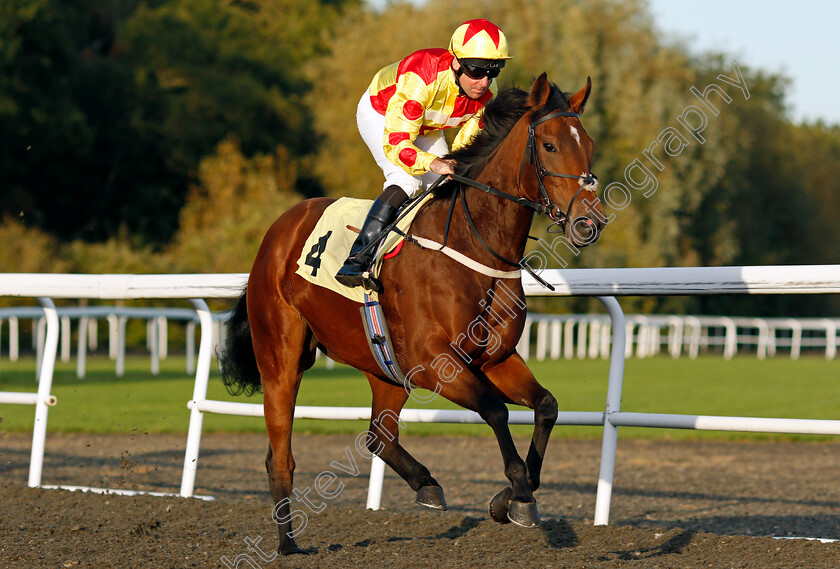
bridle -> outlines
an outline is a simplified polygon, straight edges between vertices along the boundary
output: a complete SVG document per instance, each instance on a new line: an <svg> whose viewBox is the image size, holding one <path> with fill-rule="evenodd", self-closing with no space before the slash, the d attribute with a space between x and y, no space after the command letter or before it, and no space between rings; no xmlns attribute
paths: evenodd
<svg viewBox="0 0 840 569"><path fill-rule="evenodd" d="M528 138L520 167L517 184L522 190L522 176L526 162L530 162L534 169L538 182L540 203L547 208L546 214L560 227L560 231L565 233L570 214L575 201L584 189L597 187L597 177L590 172L582 175L559 173L546 170L542 165L537 148L535 128L546 121L560 117L579 118L579 113L564 111L555 111L530 123L528 130ZM551 201L543 181L546 176L574 179L579 180L580 186L570 201L565 215L559 207Z"/></svg>
<svg viewBox="0 0 840 569"><path fill-rule="evenodd" d="M554 118L565 117L579 118L579 113L564 111L555 111L530 123L528 129L528 137L520 166L517 182L518 187L522 190L522 178L524 169L527 162L531 164L537 179L539 191L538 201L516 196L468 178L455 174L448 175L451 179L483 191L514 202L539 214L545 214L560 228L560 232L565 232L570 214L576 200L583 190L588 189L594 190L597 186L597 177L591 173L577 175L553 172L545 169L542 165L537 148L535 128L543 123ZM579 180L580 186L570 201L565 214L549 197L544 181L545 176L575 179Z"/></svg>
<svg viewBox="0 0 840 569"><path fill-rule="evenodd" d="M448 177L461 183L513 202L538 214L546 214L560 228L560 232L565 232L570 213L576 199L584 189L593 189L597 187L597 178L591 173L580 175L567 174L548 171L543 167L537 150L535 128L546 121L561 117L579 117L578 113L566 111L556 111L529 123L528 138L520 167L517 184L522 191L522 176L526 163L530 162L538 181L539 193L539 201L535 201L513 195L476 181L453 173ZM459 194L466 219L474 235L481 244L492 256L508 265L525 269L541 284L553 290L552 286L539 277L526 263L517 263L500 255L481 237L468 208L465 194L460 186L453 192L445 227L443 243L446 244L456 201ZM559 177L579 180L580 186L570 202L565 215L559 207L551 201L543 181L545 176ZM428 189L426 194L447 177L442 177Z"/></svg>

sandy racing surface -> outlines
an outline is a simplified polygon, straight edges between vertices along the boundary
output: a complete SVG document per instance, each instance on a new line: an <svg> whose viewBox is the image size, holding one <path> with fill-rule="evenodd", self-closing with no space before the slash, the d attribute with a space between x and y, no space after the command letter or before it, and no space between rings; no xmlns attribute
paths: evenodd
<svg viewBox="0 0 840 569"><path fill-rule="evenodd" d="M121 496L27 488L30 435L0 433L0 568L125 567L373 567L493 567L684 568L717 567L770 568L840 568L840 542L775 539L766 536L808 536L840 540L840 442L692 442L620 440L610 527L592 527L600 447L600 441L552 439L538 497L543 527L529 530L490 521L486 502L505 485L499 453L493 438L403 438L407 449L428 466L444 488L450 508L442 514L413 505L414 493L389 470L386 476L382 511L364 510L370 462L355 451L352 436L295 435L294 445L297 464L296 488L309 491L310 506L293 502L307 521L296 541L317 554L271 559L277 539L263 465L267 436L204 434L195 493L215 496L215 501L145 496ZM179 492L185 435L131 435L49 434L43 483ZM316 477L327 470L337 475L327 501L316 493Z"/></svg>

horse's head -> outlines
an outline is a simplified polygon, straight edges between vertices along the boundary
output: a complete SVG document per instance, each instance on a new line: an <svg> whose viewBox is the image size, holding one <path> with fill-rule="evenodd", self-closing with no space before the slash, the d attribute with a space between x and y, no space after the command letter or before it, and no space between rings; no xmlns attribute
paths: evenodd
<svg viewBox="0 0 840 569"><path fill-rule="evenodd" d="M598 186L597 179L590 171L596 143L588 136L581 123L580 117L591 91L591 79L587 78L586 86L568 98L555 86L550 84L544 72L533 84L528 99L529 112L521 120L528 122L528 139L520 173L520 182L533 183L538 193L538 199L550 208L549 215L564 231L575 246L581 247L596 242L607 218L596 192Z"/></svg>

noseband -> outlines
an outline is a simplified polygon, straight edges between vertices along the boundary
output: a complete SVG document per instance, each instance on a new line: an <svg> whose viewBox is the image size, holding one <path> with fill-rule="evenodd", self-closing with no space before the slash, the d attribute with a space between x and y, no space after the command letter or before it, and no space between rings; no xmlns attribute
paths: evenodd
<svg viewBox="0 0 840 569"><path fill-rule="evenodd" d="M565 111L556 111L530 123L528 130L528 138L519 171L518 184L520 188L525 163L530 162L533 167L538 181L539 195L539 203L545 207L547 215L560 227L560 231L565 233L570 214L575 201L584 189L597 187L597 177L591 173L576 175L553 172L545 169L542 165L537 148L535 132L535 128L546 121L560 117L580 118L578 113ZM547 176L574 179L579 180L579 187L570 202L564 215L558 205L552 203L544 184L544 178Z"/></svg>

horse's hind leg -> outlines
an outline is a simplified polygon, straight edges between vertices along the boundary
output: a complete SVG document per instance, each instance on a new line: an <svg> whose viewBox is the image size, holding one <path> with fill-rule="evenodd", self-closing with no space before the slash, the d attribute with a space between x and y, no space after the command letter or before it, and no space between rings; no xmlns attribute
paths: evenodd
<svg viewBox="0 0 840 569"><path fill-rule="evenodd" d="M272 517L278 525L280 542L278 551L285 555L293 553L308 553L296 545L294 538L305 526L294 529L292 521L301 514L292 514L290 506L295 464L291 449L292 427L296 397L303 372L311 366L314 359L314 349L311 332L298 313L280 301L275 301L274 306L268 309L264 306L248 310L255 352L262 380L265 420L269 437L269 448L266 461L270 492L275 503Z"/></svg>
<svg viewBox="0 0 840 569"><path fill-rule="evenodd" d="M367 448L379 457L404 479L417 494L416 503L430 508L443 510L447 508L443 491L439 484L431 475L428 469L407 452L399 443L399 428L406 426L399 418L399 414L408 397L408 392L402 387L387 383L370 374L366 374L370 382L373 398L370 428L367 437Z"/></svg>
<svg viewBox="0 0 840 569"><path fill-rule="evenodd" d="M534 410L534 429L526 461L528 476L532 490L538 489L540 482L540 474L549 437L557 418L558 410L556 399L536 381L532 373L518 354L514 354L497 366L485 371L485 375L504 396L512 402L524 405ZM494 520L501 523L507 521L508 505L511 489L507 488L495 496L491 502L490 511Z"/></svg>

